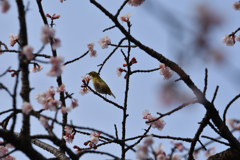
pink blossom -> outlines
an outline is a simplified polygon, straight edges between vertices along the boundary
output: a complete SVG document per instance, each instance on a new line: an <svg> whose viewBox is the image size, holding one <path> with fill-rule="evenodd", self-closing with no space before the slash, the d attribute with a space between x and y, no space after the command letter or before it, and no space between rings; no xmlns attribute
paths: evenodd
<svg viewBox="0 0 240 160"><path fill-rule="evenodd" d="M61 46L61 44L60 39L56 38L54 38L54 43L52 45L52 50L55 50Z"/></svg>
<svg viewBox="0 0 240 160"><path fill-rule="evenodd" d="M136 7L141 5L145 0L129 0L128 3L129 5L134 6Z"/></svg>
<svg viewBox="0 0 240 160"><path fill-rule="evenodd" d="M15 34L15 36L12 32L9 37L9 44L13 47L15 44L19 39L19 38L18 34Z"/></svg>
<svg viewBox="0 0 240 160"><path fill-rule="evenodd" d="M120 67L117 67L116 71L115 71L118 77L121 77L121 75L123 71L124 70Z"/></svg>
<svg viewBox="0 0 240 160"><path fill-rule="evenodd" d="M92 78L93 77L88 74L85 75L80 77L84 80L84 81L89 82Z"/></svg>
<svg viewBox="0 0 240 160"><path fill-rule="evenodd" d="M94 49L95 44L92 42L90 42L87 46L90 52L91 51Z"/></svg>
<svg viewBox="0 0 240 160"><path fill-rule="evenodd" d="M240 2L239 1L237 2L232 3L232 8L235 10L240 10Z"/></svg>
<svg viewBox="0 0 240 160"><path fill-rule="evenodd" d="M236 35L235 40L240 42L240 35L238 36L237 37Z"/></svg>
<svg viewBox="0 0 240 160"><path fill-rule="evenodd" d="M63 63L63 57L59 56L57 57L51 57L50 62L52 65L52 67L49 71L48 70L46 74L53 77L60 76L62 73L62 71L64 67L59 64Z"/></svg>
<svg viewBox="0 0 240 160"><path fill-rule="evenodd" d="M156 155L161 155L159 154L165 155L165 152L163 150L164 147L162 143L160 143L158 147L155 147L154 152Z"/></svg>
<svg viewBox="0 0 240 160"><path fill-rule="evenodd" d="M70 107L63 107L62 105L61 110L62 114L67 114L65 113L70 112L72 108Z"/></svg>
<svg viewBox="0 0 240 160"><path fill-rule="evenodd" d="M2 156L8 153L8 148L4 147L5 146L0 146L0 156Z"/></svg>
<svg viewBox="0 0 240 160"><path fill-rule="evenodd" d="M63 137L67 143L72 143L74 138L74 136L73 136L71 134L67 135L63 136Z"/></svg>
<svg viewBox="0 0 240 160"><path fill-rule="evenodd" d="M77 155L80 151L80 148L78 146L74 145L73 147L74 149L74 151Z"/></svg>
<svg viewBox="0 0 240 160"><path fill-rule="evenodd" d="M139 160L144 160L148 159L148 146L144 145L138 145L137 148L136 154L136 158Z"/></svg>
<svg viewBox="0 0 240 160"><path fill-rule="evenodd" d="M61 0L59 1L62 3L63 3L63 0ZM65 2L67 0L64 0Z"/></svg>
<svg viewBox="0 0 240 160"><path fill-rule="evenodd" d="M79 92L81 95L84 95L90 92L90 90L86 88L82 88L84 89L80 89Z"/></svg>
<svg viewBox="0 0 240 160"><path fill-rule="evenodd" d="M132 13L130 13L120 16L121 21L124 22L129 22L129 19L132 15Z"/></svg>
<svg viewBox="0 0 240 160"><path fill-rule="evenodd" d="M34 57L33 52L33 48L29 45L27 45L23 47L23 51L22 51L24 55L25 55L28 60L32 60Z"/></svg>
<svg viewBox="0 0 240 160"><path fill-rule="evenodd" d="M45 129L49 128L48 119L42 116L40 116L39 121L40 119L40 123L44 126Z"/></svg>
<svg viewBox="0 0 240 160"><path fill-rule="evenodd" d="M29 71L33 73L39 72L44 68L42 66L37 64L38 65L34 65L34 67Z"/></svg>
<svg viewBox="0 0 240 160"><path fill-rule="evenodd" d="M152 124L152 128L156 128L160 131L163 129L166 124L166 122L161 118L159 119L158 120L151 123ZM153 118L148 120L153 120L157 118L156 116L152 116L152 117Z"/></svg>
<svg viewBox="0 0 240 160"><path fill-rule="evenodd" d="M175 145L176 148L181 152L182 152L184 148L182 143L176 143L173 141L170 142L174 145Z"/></svg>
<svg viewBox="0 0 240 160"><path fill-rule="evenodd" d="M43 44L46 44L50 42L50 38L53 38L55 34L55 30L53 28L49 28L48 25L43 25L41 29L42 29L41 36L41 42L42 40Z"/></svg>
<svg viewBox="0 0 240 160"><path fill-rule="evenodd" d="M48 86L50 87L46 90L47 94L48 94L52 97L54 97L55 93L54 87L52 86Z"/></svg>
<svg viewBox="0 0 240 160"><path fill-rule="evenodd" d="M96 145L98 143L99 139L99 137L101 133L93 131L92 131L90 135L90 139L91 137L90 141Z"/></svg>
<svg viewBox="0 0 240 160"><path fill-rule="evenodd" d="M98 43L102 49L108 48L108 44L111 44L111 38L110 40L106 34L104 37L99 39Z"/></svg>
<svg viewBox="0 0 240 160"><path fill-rule="evenodd" d="M90 53L90 57L97 57L97 53L96 50L92 50Z"/></svg>
<svg viewBox="0 0 240 160"><path fill-rule="evenodd" d="M179 155L174 153L172 157L172 160L181 160L183 158Z"/></svg>
<svg viewBox="0 0 240 160"><path fill-rule="evenodd" d="M225 35L222 39L222 43L226 44L228 46L233 46L235 43L235 37L234 35L234 39L232 35L231 37L227 35Z"/></svg>
<svg viewBox="0 0 240 160"><path fill-rule="evenodd" d="M148 146L152 145L154 141L153 140L153 136L149 135L151 136L149 136L144 139L144 144Z"/></svg>
<svg viewBox="0 0 240 160"><path fill-rule="evenodd" d="M23 102L22 107L22 112L27 115L31 112L33 108L32 109L32 105L28 102Z"/></svg>
<svg viewBox="0 0 240 160"><path fill-rule="evenodd" d="M78 105L78 100L73 98L72 97L72 101L70 107L70 108L74 109L75 108L80 105Z"/></svg>
<svg viewBox="0 0 240 160"><path fill-rule="evenodd" d="M9 2L6 0L2 0L0 6L1 4L1 12L4 13L5 13L9 10L10 6Z"/></svg>
<svg viewBox="0 0 240 160"><path fill-rule="evenodd" d="M160 74L163 75L163 79L166 80L167 80L172 77L172 76L174 73L170 68L165 66L165 64L160 64L159 66L160 70Z"/></svg>
<svg viewBox="0 0 240 160"><path fill-rule="evenodd" d="M65 126L64 131L69 134L71 134L73 130L73 128L69 126Z"/></svg>
<svg viewBox="0 0 240 160"><path fill-rule="evenodd" d="M63 83L61 86L57 87L57 91L58 93L66 91L65 90L65 85Z"/></svg>
<svg viewBox="0 0 240 160"><path fill-rule="evenodd" d="M142 112L143 118L143 119L147 119L148 116L151 115L149 112L148 108L147 110L146 110Z"/></svg>

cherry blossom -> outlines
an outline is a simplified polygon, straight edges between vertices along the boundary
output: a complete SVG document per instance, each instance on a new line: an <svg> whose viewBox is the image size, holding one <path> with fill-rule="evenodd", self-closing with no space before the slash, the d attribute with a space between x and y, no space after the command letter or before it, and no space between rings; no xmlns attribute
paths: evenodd
<svg viewBox="0 0 240 160"><path fill-rule="evenodd" d="M61 46L61 42L60 39L56 38L53 39L52 50L55 50Z"/></svg>
<svg viewBox="0 0 240 160"><path fill-rule="evenodd" d="M136 7L141 5L145 0L129 0L128 3L129 5L134 6Z"/></svg>
<svg viewBox="0 0 240 160"><path fill-rule="evenodd" d="M31 112L33 108L32 109L32 105L28 102L23 102L22 107L22 112L27 115Z"/></svg>
<svg viewBox="0 0 240 160"><path fill-rule="evenodd" d="M35 73L40 71L44 68L40 65L35 63L34 66L30 71L30 72Z"/></svg>
<svg viewBox="0 0 240 160"><path fill-rule="evenodd" d="M9 10L10 6L9 2L6 0L2 0L0 6L1 4L1 12L4 13L5 13Z"/></svg>
<svg viewBox="0 0 240 160"><path fill-rule="evenodd" d="M138 145L137 148L136 154L136 158L139 160L144 160L148 159L148 146L146 145Z"/></svg>
<svg viewBox="0 0 240 160"><path fill-rule="evenodd" d="M25 45L27 46L24 46L22 51L24 55L25 55L28 60L32 60L34 58L33 51L33 47L29 45Z"/></svg>
<svg viewBox="0 0 240 160"><path fill-rule="evenodd" d="M39 121L40 119L40 123L44 126L45 129L49 128L48 119L42 116L40 116Z"/></svg>
<svg viewBox="0 0 240 160"><path fill-rule="evenodd" d="M104 37L99 39L98 43L102 49L108 48L108 44L111 44L111 38L110 40L106 34Z"/></svg>
<svg viewBox="0 0 240 160"><path fill-rule="evenodd" d="M41 29L42 29L41 36L41 42L42 40L43 44L46 44L50 42L50 38L53 38L55 34L55 30L53 28L49 28L48 25L43 25Z"/></svg>
<svg viewBox="0 0 240 160"><path fill-rule="evenodd" d="M61 86L57 87L57 91L58 93L66 91L65 90L65 85L63 83Z"/></svg>
<svg viewBox="0 0 240 160"><path fill-rule="evenodd" d="M48 70L46 74L49 76L50 76L54 77L59 76L62 74L62 71L64 67L65 66L61 66L61 63L63 63L63 57L59 56L57 57L51 57L50 62L52 65L52 67L49 71Z"/></svg>
<svg viewBox="0 0 240 160"><path fill-rule="evenodd" d="M132 15L132 13L130 13L120 16L121 21L124 22L129 22L129 19Z"/></svg>
<svg viewBox="0 0 240 160"><path fill-rule="evenodd" d="M12 32L9 37L9 44L13 47L15 44L19 39L19 38L18 34L15 34L15 36Z"/></svg>
<svg viewBox="0 0 240 160"><path fill-rule="evenodd" d="M240 2L239 1L237 2L232 3L232 8L235 10L240 10Z"/></svg>
<svg viewBox="0 0 240 160"><path fill-rule="evenodd" d="M222 43L226 44L228 46L233 46L235 43L235 35L233 39L233 36L225 35L222 39Z"/></svg>
<svg viewBox="0 0 240 160"><path fill-rule="evenodd" d="M174 73L170 68L165 66L165 64L161 64L159 65L160 71L159 73L162 75L163 75L163 79L166 80L167 80L172 77L172 76Z"/></svg>
<svg viewBox="0 0 240 160"><path fill-rule="evenodd" d="M148 146L152 145L153 143L153 136L149 135L151 136L146 137L144 140L144 144Z"/></svg>
<svg viewBox="0 0 240 160"><path fill-rule="evenodd" d="M120 67L117 67L116 71L115 71L118 77L121 77L121 75L123 71L124 70Z"/></svg>

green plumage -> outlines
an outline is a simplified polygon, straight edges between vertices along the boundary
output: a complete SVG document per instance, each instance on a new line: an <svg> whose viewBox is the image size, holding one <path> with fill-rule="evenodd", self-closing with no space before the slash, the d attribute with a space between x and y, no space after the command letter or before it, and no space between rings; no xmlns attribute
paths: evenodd
<svg viewBox="0 0 240 160"><path fill-rule="evenodd" d="M91 77L92 75L92 80L94 89L98 92L102 94L106 94L111 95L115 98L115 96L111 91L109 87L101 78L95 71L90 72L88 73Z"/></svg>

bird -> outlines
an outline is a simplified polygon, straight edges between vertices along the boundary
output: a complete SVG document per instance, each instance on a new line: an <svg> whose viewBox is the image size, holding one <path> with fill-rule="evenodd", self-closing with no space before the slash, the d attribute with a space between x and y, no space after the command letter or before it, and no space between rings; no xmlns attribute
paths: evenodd
<svg viewBox="0 0 240 160"><path fill-rule="evenodd" d="M87 74L89 75L92 77L92 81L94 89L98 92L102 94L111 95L115 98L115 96L111 91L109 87L101 78L95 71L92 71Z"/></svg>

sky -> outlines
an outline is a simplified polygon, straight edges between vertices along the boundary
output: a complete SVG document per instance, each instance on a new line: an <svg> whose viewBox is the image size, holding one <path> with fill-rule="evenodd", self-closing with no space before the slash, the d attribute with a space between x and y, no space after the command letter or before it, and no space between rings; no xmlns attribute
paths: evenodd
<svg viewBox="0 0 240 160"><path fill-rule="evenodd" d="M132 25L131 30L132 35L146 45L173 61L179 60L179 56L186 54L190 57L184 59L180 65L191 78L199 89L203 89L204 85L205 68L208 68L208 87L206 95L207 99L211 102L216 86L220 85L215 102L215 105L221 117L226 106L239 92L239 57L238 53L240 45L236 43L235 47L228 47L221 43L221 39L225 34L229 34L239 27L238 21L240 12L233 10L231 4L235 1L192 1L188 0L178 1L147 0L139 7L126 6L120 14L132 13L130 20ZM119 40L124 37L117 28L104 32L103 30L113 25L110 19L88 1L73 1L67 0L62 3L58 0L46 1L42 1L45 13L62 15L55 22L56 37L61 40L61 47L57 50L57 54L63 56L65 62L80 56L88 50L87 44L94 41L98 56L94 58L88 55L82 59L66 66L63 71L62 78L68 92L74 93L73 97L78 99L79 107L69 113L68 122L81 126L95 128L114 135L114 125L115 123L121 136L122 112L117 108L107 103L92 93L83 96L78 93L81 85L82 76L91 71L98 71L98 67L114 48L110 46L106 49L101 49L97 42L101 38L107 34L113 44L118 44ZM180 77L176 73L170 80L164 80L157 70L151 73L135 74L130 79L130 87L128 100L127 138L143 134L147 126L142 118L142 111L148 109L153 116L158 112L163 113L170 111L186 101L180 100L167 104L162 102L161 95L164 84L172 82ZM223 23L212 30L209 39L211 46L222 51L224 58L224 63L217 63L208 59L204 59L202 55L192 53L198 51L191 48L193 36L198 30L196 7L204 4L223 18ZM205 110L203 106L197 104L188 106L170 116L163 117L166 125L162 131L152 128L148 134L153 134L192 138L198 127L201 120L205 114ZM104 66L101 72L101 76L107 83L116 97L116 99L110 96L106 97L122 106L124 102L125 82L124 75L118 78L115 72L117 67L121 67L124 61L121 51L117 50L111 58ZM41 27L43 24L35 1L23 1L25 5L29 2L29 9L26 15L28 35L28 42L36 52L41 48L42 44L40 40ZM34 88L31 92L30 101L35 111L41 109L41 105L34 98L37 93L44 92L50 86L58 87L55 78L46 76L46 72L50 69L50 64L43 64L43 70L38 73L30 73L30 86ZM16 5L14 1L10 1L11 9L6 14L0 13L1 25L0 40L8 45L9 49L18 49L18 46L10 47L8 40L10 33L18 34L19 30L19 25ZM159 67L159 62L137 48L131 50L131 57L136 57L138 62L132 66L132 70L141 69L151 69ZM15 70L18 65L16 53L3 53L0 58L0 73L4 72L9 66ZM113 14L121 5L123 0L106 0L99 2ZM11 108L12 102L6 91L0 91L1 103L0 111ZM36 118L31 118L31 135L47 133ZM183 96L194 98L193 93L182 81L177 82L177 88ZM169 140L154 139L153 148L158 147L159 143L163 143L165 153L170 154L172 145ZM237 101L232 104L226 117L238 119L239 115L239 105ZM120 147L116 145L105 146L99 147L99 151L108 151L120 157ZM0 81L12 91L15 81L8 73ZM83 143L90 137L77 134L73 142L69 147L76 145L83 147ZM217 153L227 149L222 145L214 143L206 147L215 146ZM209 128L205 128L202 135L219 136ZM28 159L21 152L14 152L13 155L19 159ZM19 133L21 125L21 115L19 115L15 131ZM42 50L42 54L52 55L48 45ZM56 126L53 131L61 138L61 128ZM81 159L96 159L96 155L84 155ZM135 153L128 151L126 158L135 159ZM22 100L18 96L17 105L21 109ZM54 116L54 112L44 111L44 115ZM48 158L52 157L50 153L40 150ZM110 157L97 155L97 159L106 159ZM200 152L198 160L206 159ZM208 142L208 140L201 138L202 142ZM185 148L189 148L188 144L184 143ZM47 59L39 58L39 60L47 61ZM57 120L61 120L60 113ZM17 90L20 92L20 85ZM67 104L71 103L67 99ZM121 24L126 27L125 23Z"/></svg>

